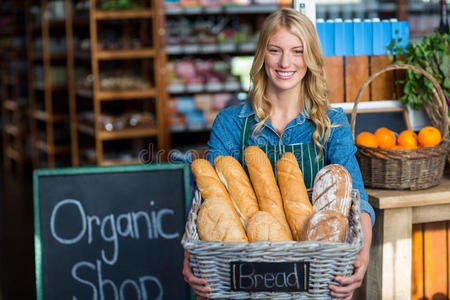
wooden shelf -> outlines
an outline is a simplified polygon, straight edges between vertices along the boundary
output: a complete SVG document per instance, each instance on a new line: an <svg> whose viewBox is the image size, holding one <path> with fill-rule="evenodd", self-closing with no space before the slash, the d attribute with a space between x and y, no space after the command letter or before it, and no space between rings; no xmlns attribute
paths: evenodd
<svg viewBox="0 0 450 300"><path fill-rule="evenodd" d="M137 9L135 10L122 10L106 11L102 11L96 10L94 15L94 19L95 18L99 20L118 19L122 19L143 18L149 18L153 17L153 13L154 14L152 9Z"/></svg>
<svg viewBox="0 0 450 300"><path fill-rule="evenodd" d="M154 49L150 48L143 48L141 49L134 49L112 50L101 50L97 52L97 56L99 60L103 60L124 59L131 59L150 58L155 56L155 52Z"/></svg>
<svg viewBox="0 0 450 300"><path fill-rule="evenodd" d="M131 99L142 98L148 98L155 97L156 95L156 90L154 89L148 89L146 90L137 90L115 91L100 91L98 94L98 98L100 101L119 100Z"/></svg>
<svg viewBox="0 0 450 300"><path fill-rule="evenodd" d="M114 131L105 131L103 130L98 132L98 138L102 140L106 140L129 139L133 138L150 137L155 136L158 134L158 130L154 128L135 128L131 129L126 129Z"/></svg>
<svg viewBox="0 0 450 300"><path fill-rule="evenodd" d="M112 160L104 160L99 163L100 166L105 166L122 165L134 164L138 164L143 163L138 159L124 160L116 159L118 160L114 160L110 159Z"/></svg>
<svg viewBox="0 0 450 300"><path fill-rule="evenodd" d="M38 120L45 122L50 120L49 115L47 112L40 110L36 110L32 112L32 116L37 120ZM68 122L69 118L69 116L65 114L53 114L52 117L53 122L62 122L60 123Z"/></svg>

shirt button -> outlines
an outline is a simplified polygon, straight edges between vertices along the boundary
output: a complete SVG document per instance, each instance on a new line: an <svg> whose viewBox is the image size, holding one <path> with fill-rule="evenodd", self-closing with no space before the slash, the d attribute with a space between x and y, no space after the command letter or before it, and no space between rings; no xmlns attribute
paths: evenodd
<svg viewBox="0 0 450 300"><path fill-rule="evenodd" d="M284 134L283 137L286 138L287 138L287 134Z"/></svg>

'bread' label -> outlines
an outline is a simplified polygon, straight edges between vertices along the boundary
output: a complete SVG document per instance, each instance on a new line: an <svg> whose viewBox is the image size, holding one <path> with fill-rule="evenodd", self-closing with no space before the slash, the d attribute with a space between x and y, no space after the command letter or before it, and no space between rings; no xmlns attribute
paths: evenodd
<svg viewBox="0 0 450 300"><path fill-rule="evenodd" d="M308 291L309 283L309 262L282 262L278 263L270 262L231 262L231 276L232 288L234 291L257 292L265 291L274 292L301 292Z"/></svg>

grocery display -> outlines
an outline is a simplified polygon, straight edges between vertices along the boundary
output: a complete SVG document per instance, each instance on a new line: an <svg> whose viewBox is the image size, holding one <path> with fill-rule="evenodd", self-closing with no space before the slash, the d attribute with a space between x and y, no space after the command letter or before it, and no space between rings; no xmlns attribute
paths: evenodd
<svg viewBox="0 0 450 300"><path fill-rule="evenodd" d="M227 106L237 104L246 99L245 93L250 85L248 75L258 36L258 29L267 15L278 8L279 4L275 2L253 5L228 5L214 1L198 3L194 2L179 2L165 1L166 25L166 50L168 58L167 69L168 91L170 95L169 108L169 124L172 137L172 148L182 148L188 146L204 148L208 138L209 132L215 117L220 110ZM187 145L185 140L179 138L187 134L192 136Z"/></svg>
<svg viewBox="0 0 450 300"><path fill-rule="evenodd" d="M23 7L24 1L18 1L13 3L9 1L0 11L0 56L4 59L0 59L0 97L2 110L3 140L3 160L5 169L14 174L24 175L24 170L27 157L26 148L27 139L26 138L27 121L25 112L28 102L26 83L27 66L26 61L26 54L23 50L25 46L25 28L23 25L25 17L25 11Z"/></svg>
<svg viewBox="0 0 450 300"><path fill-rule="evenodd" d="M159 29L162 25L163 16L160 12L159 1L91 1L87 4L79 4L77 13L89 15L89 28L88 35L77 38L77 47L90 50L90 67L79 71L75 79L75 87L77 100L77 139L79 146L77 153L79 164L91 164L104 165L137 163L142 162L141 152L149 148L156 151L144 160L153 161L156 152L168 149L169 139L166 127L165 114L167 98L163 73L165 66L165 55L160 46L164 37Z"/></svg>
<svg viewBox="0 0 450 300"><path fill-rule="evenodd" d="M73 52L69 45L71 38L72 30L71 19L66 17L65 8L71 6L71 1L50 1L43 0L38 3L31 1L26 1L26 19L27 49L29 77L29 94L31 145L32 162L33 168L44 167L67 166L71 165L71 139L57 139L56 132L65 131L70 125L69 110L70 102L75 100L70 96L70 91L68 87L69 77L73 70L72 58Z"/></svg>

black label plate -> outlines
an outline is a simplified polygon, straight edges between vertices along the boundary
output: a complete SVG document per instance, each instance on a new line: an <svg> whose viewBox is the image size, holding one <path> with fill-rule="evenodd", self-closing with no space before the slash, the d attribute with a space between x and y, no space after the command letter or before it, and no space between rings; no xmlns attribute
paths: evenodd
<svg viewBox="0 0 450 300"><path fill-rule="evenodd" d="M231 262L231 275L232 289L235 291L258 292L266 291L273 292L303 292L308 291L309 283L309 262L282 262L278 263L274 262Z"/></svg>

